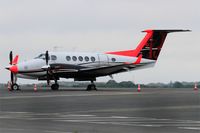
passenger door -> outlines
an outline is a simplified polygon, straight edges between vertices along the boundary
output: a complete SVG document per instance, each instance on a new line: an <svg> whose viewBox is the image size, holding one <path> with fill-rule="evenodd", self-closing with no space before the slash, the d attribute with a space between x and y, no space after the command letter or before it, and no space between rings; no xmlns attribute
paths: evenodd
<svg viewBox="0 0 200 133"><path fill-rule="evenodd" d="M99 65L104 66L104 65L107 66L109 61L108 58L108 56L104 54L98 54L99 64Z"/></svg>

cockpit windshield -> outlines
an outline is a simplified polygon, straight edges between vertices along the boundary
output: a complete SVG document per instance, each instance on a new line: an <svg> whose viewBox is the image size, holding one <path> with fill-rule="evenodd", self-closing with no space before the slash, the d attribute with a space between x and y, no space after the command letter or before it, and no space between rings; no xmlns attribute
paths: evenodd
<svg viewBox="0 0 200 133"><path fill-rule="evenodd" d="M40 54L40 55L34 58L35 59L41 59L45 60L45 54Z"/></svg>

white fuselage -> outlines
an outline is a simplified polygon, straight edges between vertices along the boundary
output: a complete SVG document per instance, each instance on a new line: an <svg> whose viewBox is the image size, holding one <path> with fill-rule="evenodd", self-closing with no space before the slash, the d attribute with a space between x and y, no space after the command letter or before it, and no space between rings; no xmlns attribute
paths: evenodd
<svg viewBox="0 0 200 133"><path fill-rule="evenodd" d="M49 65L54 64L64 64L77 66L77 68L87 69L96 68L119 65L120 64L128 64L128 63L132 64L137 61L137 57L132 57L115 55L100 53L89 53L69 52L49 52L50 59L49 60ZM39 56L33 59L23 62L17 64L19 73L18 71L17 77L21 78L34 79L38 79L38 77L40 77L46 74L46 71L43 69L41 68L44 67L46 65L45 60L45 56L44 54L40 54ZM146 64L145 67L149 67L156 62L151 60L146 59L142 59L140 63L144 63ZM74 70L70 68L69 68L69 70ZM149 64L151 65L146 65Z"/></svg>

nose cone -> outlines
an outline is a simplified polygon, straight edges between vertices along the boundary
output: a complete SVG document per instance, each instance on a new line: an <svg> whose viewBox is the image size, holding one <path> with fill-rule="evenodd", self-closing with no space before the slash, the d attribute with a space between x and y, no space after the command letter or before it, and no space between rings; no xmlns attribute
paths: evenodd
<svg viewBox="0 0 200 133"><path fill-rule="evenodd" d="M11 71L13 73L18 73L18 69L17 65L14 65L6 67L6 69Z"/></svg>

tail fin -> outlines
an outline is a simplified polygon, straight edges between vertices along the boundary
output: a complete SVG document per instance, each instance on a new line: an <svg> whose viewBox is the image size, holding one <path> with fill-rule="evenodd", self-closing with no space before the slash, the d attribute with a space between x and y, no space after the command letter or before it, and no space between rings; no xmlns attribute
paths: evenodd
<svg viewBox="0 0 200 133"><path fill-rule="evenodd" d="M151 37L148 40L143 46L144 47L140 50L139 54L140 52L143 56L143 58L154 60L157 60L158 57L162 48L164 42L168 33L175 32L185 32L190 30L146 30L142 32L147 32L147 34L152 33Z"/></svg>
<svg viewBox="0 0 200 133"><path fill-rule="evenodd" d="M158 57L164 42L166 37L168 33L175 32L182 32L191 31L189 30L144 30L146 31L142 31L147 33L143 40L141 41L135 50L120 51L112 52L108 52L105 54L112 54L126 56L136 57L142 54L142 58L144 58L153 60L157 60Z"/></svg>

